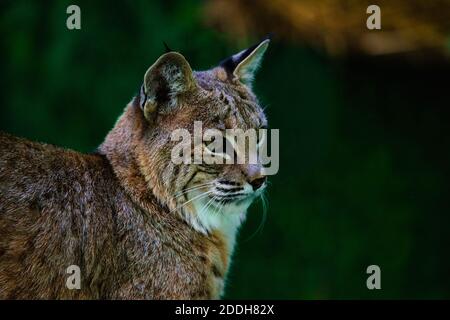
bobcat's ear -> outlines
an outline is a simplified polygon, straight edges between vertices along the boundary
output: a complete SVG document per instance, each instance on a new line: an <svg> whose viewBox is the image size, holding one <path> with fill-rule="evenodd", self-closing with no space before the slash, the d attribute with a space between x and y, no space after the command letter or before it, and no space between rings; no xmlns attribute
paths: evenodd
<svg viewBox="0 0 450 320"><path fill-rule="evenodd" d="M170 52L162 55L146 72L144 78L144 83L142 88L141 97L144 96L144 99L141 98L141 106L143 109L145 117L150 120L155 111L163 111L162 105L170 109L176 106L178 98L182 94L193 90L196 86L191 67L185 58L180 54L176 52Z"/></svg>
<svg viewBox="0 0 450 320"><path fill-rule="evenodd" d="M233 78L238 80L245 84L250 85L253 80L256 71L260 65L263 56L269 44L270 39L265 39L260 42L247 49L240 52L221 62L221 65L227 72L233 76Z"/></svg>

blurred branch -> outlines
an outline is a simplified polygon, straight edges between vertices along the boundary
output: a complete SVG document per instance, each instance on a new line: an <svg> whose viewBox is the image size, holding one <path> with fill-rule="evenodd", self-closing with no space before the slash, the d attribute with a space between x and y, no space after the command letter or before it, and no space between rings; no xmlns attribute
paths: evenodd
<svg viewBox="0 0 450 320"><path fill-rule="evenodd" d="M353 53L372 55L401 54L422 52L427 53L432 52L442 56L449 57L448 41L450 34L450 0L425 1L421 0L395 1L384 0L376 1L358 0L261 0L257 1L243 0L211 0L205 4L204 16L207 23L221 31L229 33L233 37L245 38L259 36L273 32L280 38L290 42L306 42L311 45L323 48L333 55L342 55ZM366 28L366 9L371 4L377 4L381 9L382 30L373 31Z"/></svg>

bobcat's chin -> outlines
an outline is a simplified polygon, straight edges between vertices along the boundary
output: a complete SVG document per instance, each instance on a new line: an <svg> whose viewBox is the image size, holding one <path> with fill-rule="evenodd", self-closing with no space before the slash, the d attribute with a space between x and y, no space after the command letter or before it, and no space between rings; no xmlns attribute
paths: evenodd
<svg viewBox="0 0 450 320"><path fill-rule="evenodd" d="M201 190L197 189L187 194L186 198L190 205L185 207L183 213L187 222L195 229L200 232L206 234L216 231L220 232L228 239L230 244L233 244L236 233L238 229L245 220L247 210L254 200L262 194L265 187L265 183L256 189L248 183L240 184L222 184L219 180L210 187L206 187Z"/></svg>

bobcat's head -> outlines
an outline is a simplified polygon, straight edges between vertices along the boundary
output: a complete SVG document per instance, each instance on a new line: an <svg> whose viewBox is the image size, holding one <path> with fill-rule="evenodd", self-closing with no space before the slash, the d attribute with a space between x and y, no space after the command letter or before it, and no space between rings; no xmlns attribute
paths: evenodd
<svg viewBox="0 0 450 320"><path fill-rule="evenodd" d="M195 121L201 121L203 129L216 129L223 132L227 129L258 129L267 127L267 120L251 88L253 77L269 44L268 39L225 60L218 66L206 71L194 72L185 58L179 53L169 52L161 56L146 72L140 96L136 97L130 107L136 113L140 113L143 123L133 139L134 146L131 151L148 186L160 202L169 207L172 212L180 214L188 223L198 231L206 234L218 228L233 230L244 220L246 209L256 197L260 196L266 185L266 178L262 172L262 165L258 163L248 164L176 164L172 159L172 149L180 142L172 141L171 136L175 129L185 129L193 135ZM208 148L208 144L202 143L201 148Z"/></svg>

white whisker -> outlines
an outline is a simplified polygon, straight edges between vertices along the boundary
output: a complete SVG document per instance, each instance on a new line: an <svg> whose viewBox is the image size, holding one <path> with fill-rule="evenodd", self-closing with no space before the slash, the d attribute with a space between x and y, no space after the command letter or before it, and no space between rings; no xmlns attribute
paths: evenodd
<svg viewBox="0 0 450 320"><path fill-rule="evenodd" d="M246 242L252 239L255 235L261 231L264 226L265 223L267 218L268 202L266 197L265 196L264 191L262 194L261 192L260 198L262 205L263 213L261 221L258 227L253 233L253 234L243 241Z"/></svg>
<svg viewBox="0 0 450 320"><path fill-rule="evenodd" d="M203 193L194 197L191 199L185 202L181 205L177 207L171 211L169 212L172 212L182 208L183 207L187 204L195 200L208 195L209 194L213 192L214 191L207 191Z"/></svg>
<svg viewBox="0 0 450 320"><path fill-rule="evenodd" d="M208 208L216 198L218 196L213 196L203 207L199 212L199 216L200 215L205 211L208 209Z"/></svg>
<svg viewBox="0 0 450 320"><path fill-rule="evenodd" d="M215 182L209 182L204 184L198 185L185 189L182 190L174 194L174 197L178 197L190 191L193 191L204 187L210 185L211 185Z"/></svg>
<svg viewBox="0 0 450 320"><path fill-rule="evenodd" d="M222 200L223 201L220 201L218 206L216 206L216 209L213 214L216 215L216 214L220 214L220 212L224 206L225 204L226 203Z"/></svg>

